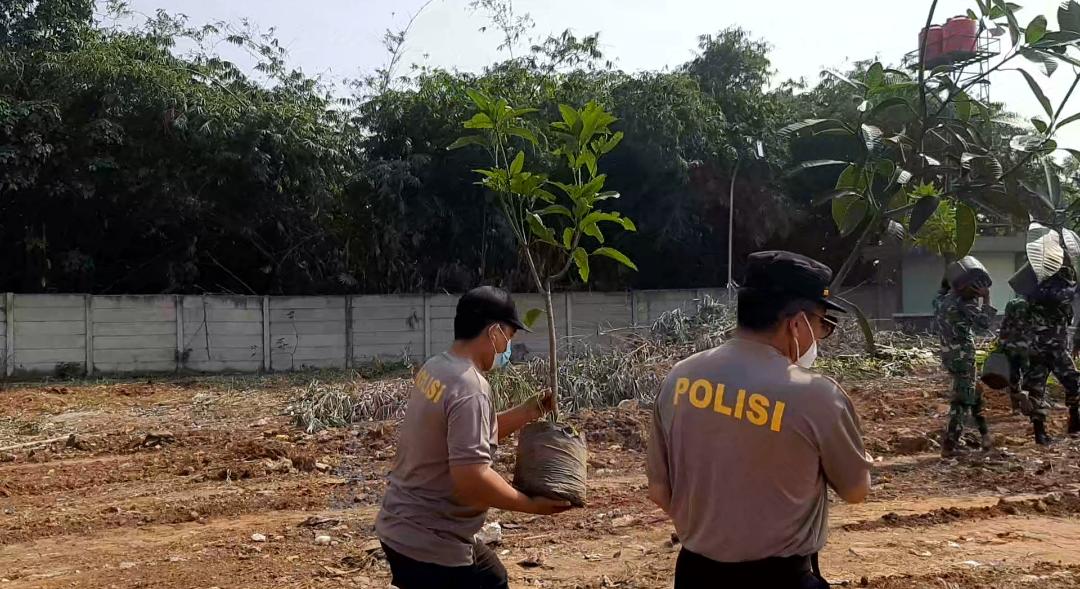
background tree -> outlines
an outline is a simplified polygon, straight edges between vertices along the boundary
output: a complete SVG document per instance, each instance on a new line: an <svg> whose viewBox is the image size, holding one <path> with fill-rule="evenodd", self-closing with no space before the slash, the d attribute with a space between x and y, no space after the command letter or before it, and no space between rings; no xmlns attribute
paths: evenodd
<svg viewBox="0 0 1080 589"><path fill-rule="evenodd" d="M1059 62L1076 62L1066 51L1080 42L1080 5L1074 0L1064 3L1057 14L1062 31L1049 31L1046 17L1037 15L1025 29L1018 26L1017 6L996 0L992 3L978 0L970 16L978 21L979 31L1009 38L1012 44L996 64L975 76L963 75L970 62L951 63L928 69L921 48L913 75L874 63L857 79L831 74L850 89L857 107L846 119L810 119L787 127L783 132L793 139L793 152L808 147L818 154L829 153L833 157L801 161L791 172L797 174L827 169L836 177L835 185L818 200L831 204L832 217L842 235L859 234L850 254L835 276L833 288L838 290L877 234L903 240L905 230L917 235L934 215L947 222L953 233L947 258L966 256L975 240L980 218L1003 218L1010 213L1022 221L1033 211L1022 180L1033 160L1047 157L1056 150L1055 132L1080 117L1063 117L1063 112L1080 79L1078 72L1068 93L1057 107L1052 105L1031 73L1018 68L1048 116L1032 120L1036 132L1012 137L1009 151L1003 154L988 139L995 129L994 108L972 97L975 85L989 83L988 76L1020 57L1039 63L1048 77L1056 71ZM1052 231L1033 225L1029 235L1028 257L1041 276L1060 267L1059 256L1053 255L1054 238L1068 240L1059 221ZM1053 208L1061 208L1061 198L1053 199L1052 175L1048 170L1049 198L1042 199ZM926 26L933 22L937 1L931 4Z"/></svg>

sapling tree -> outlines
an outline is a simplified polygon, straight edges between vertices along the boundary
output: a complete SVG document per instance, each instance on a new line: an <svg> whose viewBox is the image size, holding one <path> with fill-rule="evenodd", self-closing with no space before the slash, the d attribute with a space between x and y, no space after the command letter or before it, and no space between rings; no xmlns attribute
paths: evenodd
<svg viewBox="0 0 1080 589"><path fill-rule="evenodd" d="M561 119L550 124L545 135L539 136L527 126L525 117L536 110L515 108L503 100L470 89L468 93L477 111L463 126L472 132L458 139L449 148L454 149L471 145L483 147L491 158L491 166L476 170L481 184L490 190L519 247L524 264L544 302L544 310L533 309L526 314L525 322L532 325L542 312L547 317L549 386L554 395L558 396L558 347L552 290L574 271L583 282L589 281L591 259L608 258L636 271L636 266L625 254L606 244L609 229L636 231L635 223L617 212L600 210L603 202L620 197L617 192L604 190L607 178L599 169L600 160L619 145L624 135L610 128L618 120L592 101L579 110L567 105L559 105ZM538 155L546 151L560 163L560 168L549 174L529 170L527 149Z"/></svg>

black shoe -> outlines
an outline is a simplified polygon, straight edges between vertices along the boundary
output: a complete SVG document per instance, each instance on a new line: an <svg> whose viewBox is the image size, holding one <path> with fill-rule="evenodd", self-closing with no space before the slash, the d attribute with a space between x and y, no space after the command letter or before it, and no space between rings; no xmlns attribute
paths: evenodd
<svg viewBox="0 0 1080 589"><path fill-rule="evenodd" d="M1046 433L1044 421L1033 421L1034 431L1035 443L1042 446L1049 446L1053 441L1051 437Z"/></svg>
<svg viewBox="0 0 1080 589"><path fill-rule="evenodd" d="M959 456L965 454L964 449L960 448L956 442L947 438L942 444L941 455L942 458L950 458Z"/></svg>
<svg viewBox="0 0 1080 589"><path fill-rule="evenodd" d="M1080 407L1072 406L1069 409L1068 434L1073 436L1080 435Z"/></svg>

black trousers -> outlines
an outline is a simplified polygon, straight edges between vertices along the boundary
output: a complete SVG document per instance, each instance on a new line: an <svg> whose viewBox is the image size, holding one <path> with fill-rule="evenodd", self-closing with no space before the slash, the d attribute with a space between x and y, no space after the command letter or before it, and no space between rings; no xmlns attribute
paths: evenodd
<svg viewBox="0 0 1080 589"><path fill-rule="evenodd" d="M814 572L813 557L770 558L758 561L739 563L720 563L683 548L678 557L676 567L674 589L828 589L828 583Z"/></svg>
<svg viewBox="0 0 1080 589"><path fill-rule="evenodd" d="M495 553L485 545L479 542L474 545L474 564L469 566L455 567L448 567L414 560L395 551L384 544L382 545L392 572L392 584L399 589L509 589L507 571Z"/></svg>

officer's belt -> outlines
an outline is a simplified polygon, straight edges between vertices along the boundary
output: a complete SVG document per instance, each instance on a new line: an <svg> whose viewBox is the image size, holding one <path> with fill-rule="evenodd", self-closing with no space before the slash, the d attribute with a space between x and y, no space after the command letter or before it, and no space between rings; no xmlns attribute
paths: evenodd
<svg viewBox="0 0 1080 589"><path fill-rule="evenodd" d="M694 555L709 562L708 566L714 574L744 577L775 578L794 577L809 572L824 580L820 572L818 552L807 556L771 557L765 559L732 563L715 561L699 555Z"/></svg>

